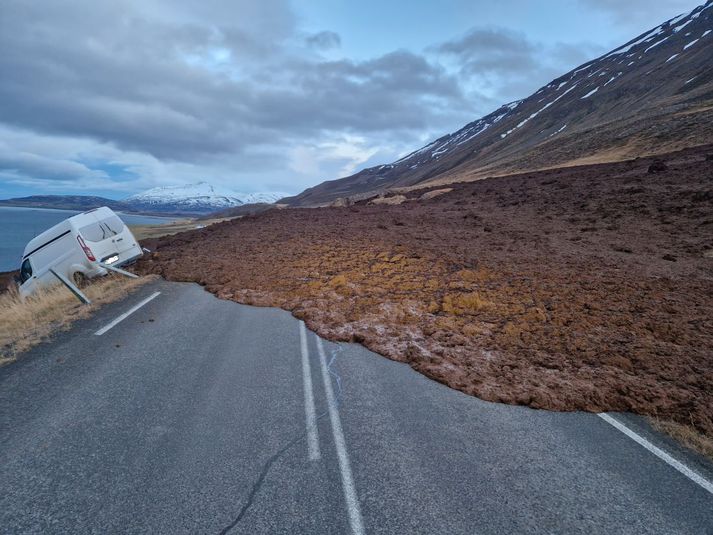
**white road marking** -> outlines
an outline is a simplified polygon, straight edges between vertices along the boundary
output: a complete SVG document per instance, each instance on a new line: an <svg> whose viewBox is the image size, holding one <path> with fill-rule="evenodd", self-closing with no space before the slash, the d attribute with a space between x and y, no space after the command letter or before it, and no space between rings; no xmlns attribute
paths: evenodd
<svg viewBox="0 0 713 535"><path fill-rule="evenodd" d="M150 296L139 303L125 313L119 316L111 322L94 333L94 334L98 336L102 335L132 314L152 300L158 296L162 292L155 292Z"/></svg>
<svg viewBox="0 0 713 535"><path fill-rule="evenodd" d="M713 484L697 473L686 466L627 427L622 423L608 414L603 413L599 413L598 416L620 431L652 453L713 495Z"/></svg>
<svg viewBox="0 0 713 535"><path fill-rule="evenodd" d="M319 354L323 381L328 404L328 408L341 475L342 483L351 528L353 535L364 535L364 530L361 512L350 466L349 458L346 449L340 418L327 365L324 348L321 339L317 336L317 346Z"/></svg>
<svg viewBox="0 0 713 535"><path fill-rule="evenodd" d="M309 360L309 354L307 344L307 336L304 321L299 321L302 362L303 381L305 404L306 425L307 435L308 455L309 461L318 460L321 456L320 452L318 430L316 423L316 417L312 379Z"/></svg>

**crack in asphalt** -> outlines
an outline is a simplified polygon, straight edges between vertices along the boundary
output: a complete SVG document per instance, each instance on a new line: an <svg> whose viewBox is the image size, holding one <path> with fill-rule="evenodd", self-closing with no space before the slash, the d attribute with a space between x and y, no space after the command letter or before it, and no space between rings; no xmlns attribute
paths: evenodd
<svg viewBox="0 0 713 535"><path fill-rule="evenodd" d="M218 534L225 535L238 525L253 504L256 496L263 485L269 471L276 461L293 446L307 436L307 430L296 436L269 458L263 465L258 478L253 485L248 496L247 500L237 515L230 524L226 525ZM337 390L335 398L337 409L340 407L342 399L342 391L341 378L332 367L336 360L337 355L343 351L342 346L338 345L337 348L331 351L331 357L327 365L327 372L335 379ZM316 417L316 422L318 422L328 414L327 410Z"/></svg>

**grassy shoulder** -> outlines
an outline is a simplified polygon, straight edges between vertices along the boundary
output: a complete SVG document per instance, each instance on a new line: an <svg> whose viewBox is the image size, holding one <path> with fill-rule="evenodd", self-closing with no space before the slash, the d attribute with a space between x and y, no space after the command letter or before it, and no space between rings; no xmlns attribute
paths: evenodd
<svg viewBox="0 0 713 535"><path fill-rule="evenodd" d="M685 447L698 453L706 457L713 463L713 438L700 433L693 425L689 425L667 420L663 420L652 417L648 419L655 429L671 437Z"/></svg>
<svg viewBox="0 0 713 535"><path fill-rule="evenodd" d="M77 320L87 318L103 305L123 298L156 277L146 276L135 279L109 275L89 284L83 291L92 301L92 305L83 305L61 284L38 293L22 301L15 287L0 295L0 366L14 361L20 354L50 337L53 333L68 329Z"/></svg>
<svg viewBox="0 0 713 535"><path fill-rule="evenodd" d="M232 219L233 218L216 218L200 220L191 218L177 220L167 224L145 225L130 225L129 227L138 241L172 235L182 232L203 228L218 223Z"/></svg>

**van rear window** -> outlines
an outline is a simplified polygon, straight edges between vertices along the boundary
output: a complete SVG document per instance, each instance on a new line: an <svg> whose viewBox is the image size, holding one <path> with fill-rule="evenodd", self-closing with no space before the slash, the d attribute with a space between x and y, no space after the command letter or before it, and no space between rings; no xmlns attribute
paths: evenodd
<svg viewBox="0 0 713 535"><path fill-rule="evenodd" d="M99 222L95 222L82 227L79 230L79 232L86 241L95 242L99 242L112 236L112 233L99 224Z"/></svg>
<svg viewBox="0 0 713 535"><path fill-rule="evenodd" d="M101 224L114 235L121 233L124 229L124 225L121 219L117 216L111 216L101 220Z"/></svg>
<svg viewBox="0 0 713 535"><path fill-rule="evenodd" d="M98 222L89 224L79 229L80 234L84 237L85 240L93 242L99 242L103 240L111 238L124 230L124 225L121 219L117 216L110 216L103 219Z"/></svg>

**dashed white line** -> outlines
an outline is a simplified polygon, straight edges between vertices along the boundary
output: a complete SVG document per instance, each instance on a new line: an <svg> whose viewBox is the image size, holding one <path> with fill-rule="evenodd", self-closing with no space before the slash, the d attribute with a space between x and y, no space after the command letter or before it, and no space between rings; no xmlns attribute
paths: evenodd
<svg viewBox="0 0 713 535"><path fill-rule="evenodd" d="M307 343L307 336L304 322L300 321L299 323L302 363L306 424L308 452L308 457L311 462L320 458L320 452L318 432L316 424L316 416L312 380Z"/></svg>
<svg viewBox="0 0 713 535"><path fill-rule="evenodd" d="M700 475L683 464L632 430L616 419L609 415L604 413L599 413L598 416L620 431L652 453L710 493L713 494L713 484Z"/></svg>
<svg viewBox="0 0 713 535"><path fill-rule="evenodd" d="M327 365L324 348L321 339L317 336L317 345L320 361L322 375L328 406L328 411L330 418L341 476L343 490L347 507L350 526L354 535L363 535L364 531L362 516L353 478L338 410Z"/></svg>
<svg viewBox="0 0 713 535"><path fill-rule="evenodd" d="M133 307L125 313L119 316L111 322L94 333L94 334L98 336L102 335L122 321L145 305L152 300L158 296L162 292L155 292L150 296L139 303Z"/></svg>

